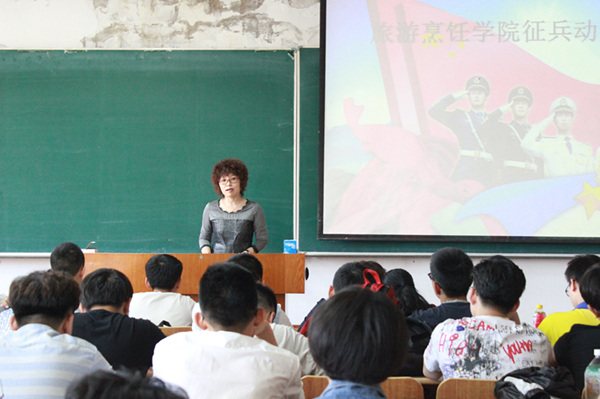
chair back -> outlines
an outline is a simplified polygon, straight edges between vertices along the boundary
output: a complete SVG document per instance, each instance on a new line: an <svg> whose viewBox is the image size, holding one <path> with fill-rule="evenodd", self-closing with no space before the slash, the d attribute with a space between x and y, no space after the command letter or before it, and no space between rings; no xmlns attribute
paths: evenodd
<svg viewBox="0 0 600 399"><path fill-rule="evenodd" d="M422 386L416 379L409 377L390 377L380 385L388 399L424 399L424 391ZM321 395L329 383L329 378L322 376L314 376L310 375L302 377L303 387L305 399L314 399Z"/></svg>
<svg viewBox="0 0 600 399"><path fill-rule="evenodd" d="M494 390L497 380L484 380L468 379L450 378L441 382L438 387L436 397L438 399L461 399L465 398L474 399L495 399Z"/></svg>
<svg viewBox="0 0 600 399"><path fill-rule="evenodd" d="M380 385L388 399L424 399L424 391L423 387L416 379L409 377L390 377Z"/></svg>
<svg viewBox="0 0 600 399"><path fill-rule="evenodd" d="M176 333L183 332L187 332L192 331L191 325L186 327L159 327L161 331L166 335L164 336L169 336Z"/></svg>

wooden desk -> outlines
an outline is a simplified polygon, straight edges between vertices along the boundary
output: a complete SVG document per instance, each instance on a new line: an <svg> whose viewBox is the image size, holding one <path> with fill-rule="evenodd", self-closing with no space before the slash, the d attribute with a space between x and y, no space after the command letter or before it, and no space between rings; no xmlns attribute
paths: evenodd
<svg viewBox="0 0 600 399"><path fill-rule="evenodd" d="M304 293L305 271L305 254L256 254L263 266L263 278L266 285L273 289L280 304L285 308L285 293ZM135 292L151 291L144 285L145 273L145 265L148 259L156 254L116 253L85 253L85 275L99 268L105 267L117 269L127 275L131 282ZM179 292L192 297L197 300L199 280L208 266L218 262L226 261L233 254L172 254L183 263L182 283Z"/></svg>

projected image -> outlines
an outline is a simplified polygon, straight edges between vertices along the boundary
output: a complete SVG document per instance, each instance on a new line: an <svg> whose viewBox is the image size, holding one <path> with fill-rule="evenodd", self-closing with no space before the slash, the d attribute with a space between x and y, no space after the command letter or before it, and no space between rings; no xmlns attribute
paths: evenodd
<svg viewBox="0 0 600 399"><path fill-rule="evenodd" d="M600 237L600 12L600 3L593 1L498 0L494 1L326 0L324 156L323 162L322 237L379 238L383 236L509 238L521 239L551 237L575 239Z"/></svg>

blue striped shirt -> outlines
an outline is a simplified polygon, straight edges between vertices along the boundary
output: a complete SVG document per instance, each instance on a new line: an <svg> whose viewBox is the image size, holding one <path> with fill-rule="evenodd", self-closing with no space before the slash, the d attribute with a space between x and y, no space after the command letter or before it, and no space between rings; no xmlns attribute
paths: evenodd
<svg viewBox="0 0 600 399"><path fill-rule="evenodd" d="M47 325L41 324L27 324L16 331L12 331L3 336L0 342L0 378L7 399L31 398L64 398L66 390L70 383L76 379L95 370L111 370L110 365L93 345L82 339L74 337L68 334L61 334Z"/></svg>

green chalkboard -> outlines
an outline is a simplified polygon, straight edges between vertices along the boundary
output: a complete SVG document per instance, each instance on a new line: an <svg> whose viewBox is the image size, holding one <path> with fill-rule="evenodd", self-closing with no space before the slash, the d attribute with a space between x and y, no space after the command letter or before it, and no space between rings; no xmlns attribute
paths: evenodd
<svg viewBox="0 0 600 399"><path fill-rule="evenodd" d="M300 54L301 133L300 180L300 199L299 203L300 221L299 250L307 252L331 252L342 253L346 252L399 253L431 253L444 246L457 246L470 253L596 253L600 251L597 243L563 244L549 241L536 243L526 242L510 242L500 240L496 242L483 242L442 240L433 242L404 240L388 241L362 241L353 239L323 240L318 239L320 156L319 158L320 130L319 120L320 94L319 90L320 80L319 70L320 66L319 49L301 49Z"/></svg>
<svg viewBox="0 0 600 399"><path fill-rule="evenodd" d="M83 52L45 51L0 51L0 252L47 252L60 242L71 241L84 245L93 240L100 252L199 252L198 237L204 204L217 198L209 181L213 164L226 157L241 158L247 165L251 174L245 197L261 203L266 215L270 240L265 252L282 252L282 240L292 236L293 180L293 107L294 59L287 51L90 51Z"/></svg>

